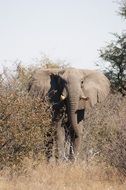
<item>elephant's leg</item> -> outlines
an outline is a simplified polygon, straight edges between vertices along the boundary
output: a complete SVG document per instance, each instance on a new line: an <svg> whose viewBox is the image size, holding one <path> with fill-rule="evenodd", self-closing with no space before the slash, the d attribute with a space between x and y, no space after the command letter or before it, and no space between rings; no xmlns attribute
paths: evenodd
<svg viewBox="0 0 126 190"><path fill-rule="evenodd" d="M65 104L64 102L60 102L57 104L54 105L56 106L53 106L54 111L53 114L54 112L53 116L53 120L52 120L55 130L56 134L55 132L55 144L56 142L55 146L56 144L55 151L55 155L56 159L61 159L62 161L65 157L65 127L63 126L65 114Z"/></svg>
<svg viewBox="0 0 126 190"><path fill-rule="evenodd" d="M63 160L65 159L65 130L63 126L62 128L62 119L60 119L56 124L56 139L57 149L58 159Z"/></svg>
<svg viewBox="0 0 126 190"><path fill-rule="evenodd" d="M49 161L53 155L53 149L54 139L53 138L54 134L52 133L54 133L52 127L47 133L45 136L45 141L44 139L45 145L45 154L47 161Z"/></svg>
<svg viewBox="0 0 126 190"><path fill-rule="evenodd" d="M69 158L70 160L74 160L74 147L75 137L75 133L74 129L70 126L69 130L70 144L69 154Z"/></svg>
<svg viewBox="0 0 126 190"><path fill-rule="evenodd" d="M70 129L71 125L70 127L70 122L68 121L64 124L65 132L65 158L68 160L70 158L70 154L71 140L71 136Z"/></svg>

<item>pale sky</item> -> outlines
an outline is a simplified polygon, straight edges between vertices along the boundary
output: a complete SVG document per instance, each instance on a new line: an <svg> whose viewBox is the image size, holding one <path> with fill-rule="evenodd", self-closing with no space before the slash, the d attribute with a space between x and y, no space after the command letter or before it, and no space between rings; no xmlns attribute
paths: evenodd
<svg viewBox="0 0 126 190"><path fill-rule="evenodd" d="M72 66L80 68L94 68L99 56L98 50L102 47L113 38L111 34L116 32L120 34L122 30L124 30L126 25L125 21L118 15L119 5L113 0L0 0L0 66L3 64L10 67L12 66L12 62L17 59L21 60L24 64L28 65L32 63L34 58L39 58L42 53L46 54L49 57L54 60L58 59L63 60L70 63ZM5 59L8 62L4 62Z"/></svg>

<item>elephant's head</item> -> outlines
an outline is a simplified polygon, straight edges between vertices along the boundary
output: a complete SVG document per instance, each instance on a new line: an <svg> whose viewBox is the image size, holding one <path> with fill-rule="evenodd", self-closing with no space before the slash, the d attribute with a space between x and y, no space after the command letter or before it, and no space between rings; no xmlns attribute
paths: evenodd
<svg viewBox="0 0 126 190"><path fill-rule="evenodd" d="M85 110L85 108L94 106L97 102L100 102L104 100L109 92L110 85L108 80L105 76L105 75L98 71L92 70L85 70L70 68L72 69L68 69L61 75L60 76L62 79L63 85L64 87L62 92L61 99L63 99L67 98L68 106L68 116L69 116L72 127L75 129L76 133L78 133L78 128L77 126L80 121L80 119L78 122L77 114L79 110Z"/></svg>

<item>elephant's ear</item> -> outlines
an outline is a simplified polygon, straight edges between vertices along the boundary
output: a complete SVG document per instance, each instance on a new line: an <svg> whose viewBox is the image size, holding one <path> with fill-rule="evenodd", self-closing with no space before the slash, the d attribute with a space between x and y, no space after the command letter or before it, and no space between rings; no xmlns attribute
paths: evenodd
<svg viewBox="0 0 126 190"><path fill-rule="evenodd" d="M50 94L54 92L55 94L55 92L58 87L55 85L57 85L55 81L56 80L57 80L58 73L61 72L61 69L40 69L36 71L35 71L29 83L28 90L29 91L31 95L36 96L38 96L42 98L45 98L45 96Z"/></svg>
<svg viewBox="0 0 126 190"><path fill-rule="evenodd" d="M29 91L31 95L36 96L40 96L38 97L44 98L48 92L50 88L50 84L51 80L49 73L47 71L40 69L41 70L36 70L32 76L29 83L28 91Z"/></svg>
<svg viewBox="0 0 126 190"><path fill-rule="evenodd" d="M93 106L97 103L100 102L101 102L105 99L108 94L110 90L110 83L106 76L100 72L98 71L93 71L89 72L89 70L87 76L85 76L85 72L84 71L84 76L83 91L85 96L89 98L90 105Z"/></svg>

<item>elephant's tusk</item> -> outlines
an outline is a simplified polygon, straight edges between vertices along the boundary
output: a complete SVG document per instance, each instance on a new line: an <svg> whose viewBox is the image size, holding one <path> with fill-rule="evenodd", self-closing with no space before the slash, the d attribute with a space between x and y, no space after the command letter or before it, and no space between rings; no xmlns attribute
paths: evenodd
<svg viewBox="0 0 126 190"><path fill-rule="evenodd" d="M87 100L89 100L89 97L81 96L80 99Z"/></svg>
<svg viewBox="0 0 126 190"><path fill-rule="evenodd" d="M60 96L61 101L65 100L67 98L63 95Z"/></svg>

